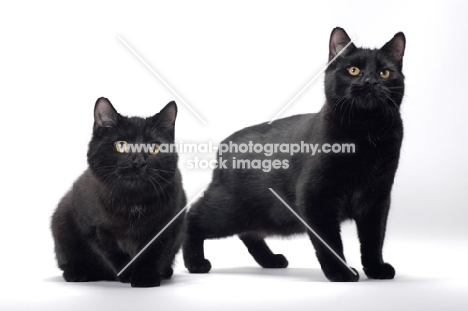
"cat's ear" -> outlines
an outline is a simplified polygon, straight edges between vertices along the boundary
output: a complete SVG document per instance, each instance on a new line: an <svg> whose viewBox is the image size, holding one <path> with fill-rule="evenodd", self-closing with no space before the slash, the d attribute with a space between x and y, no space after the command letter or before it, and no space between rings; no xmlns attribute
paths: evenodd
<svg viewBox="0 0 468 311"><path fill-rule="evenodd" d="M381 48L381 50L392 55L393 58L401 62L404 55L405 48L406 44L406 40L404 34L401 32L399 32L388 42Z"/></svg>
<svg viewBox="0 0 468 311"><path fill-rule="evenodd" d="M329 50L329 62L341 52L351 41L350 37L347 34L344 29L340 28L341 27L337 27L333 29L330 37ZM352 42L340 55L345 56L357 48Z"/></svg>
<svg viewBox="0 0 468 311"><path fill-rule="evenodd" d="M155 122L158 127L172 128L175 126L175 122L177 115L177 106L175 102L171 101L157 114L153 117Z"/></svg>
<svg viewBox="0 0 468 311"><path fill-rule="evenodd" d="M101 97L96 102L94 110L94 127L95 129L103 127L113 127L117 124L118 118L118 113L107 98Z"/></svg>

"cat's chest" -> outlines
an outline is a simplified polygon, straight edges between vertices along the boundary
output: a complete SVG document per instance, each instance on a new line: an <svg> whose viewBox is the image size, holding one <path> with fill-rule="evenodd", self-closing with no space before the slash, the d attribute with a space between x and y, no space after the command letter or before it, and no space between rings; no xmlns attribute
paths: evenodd
<svg viewBox="0 0 468 311"><path fill-rule="evenodd" d="M134 239L130 238L118 238L117 241L117 245L120 251L129 255L133 258L137 253L139 247L139 243Z"/></svg>
<svg viewBox="0 0 468 311"><path fill-rule="evenodd" d="M133 257L136 255L142 242L147 240L149 236L154 233L156 222L155 217L157 216L152 208L144 204L116 204L106 210L112 210L112 212L108 212L104 215L106 220L102 225L102 230L108 233L110 238L113 239L116 246L120 251Z"/></svg>
<svg viewBox="0 0 468 311"><path fill-rule="evenodd" d="M352 201L359 201L363 193L369 191L373 188L378 185L391 183L398 164L399 153L399 149L392 146L379 146L367 145L361 146L357 145L356 148L360 147L360 153L330 157L324 160L325 165L322 166L320 172L322 179L326 184L326 188L334 188L344 195L349 196Z"/></svg>

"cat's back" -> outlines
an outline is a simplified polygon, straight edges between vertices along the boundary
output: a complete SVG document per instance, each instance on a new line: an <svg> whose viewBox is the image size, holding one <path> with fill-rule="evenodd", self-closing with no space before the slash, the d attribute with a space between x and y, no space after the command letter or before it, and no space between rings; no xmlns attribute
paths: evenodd
<svg viewBox="0 0 468 311"><path fill-rule="evenodd" d="M319 122L319 113L310 113L308 114L304 114L296 115L276 120L271 123L267 122L247 127L232 134L222 141L221 144L229 144L230 142L241 143L248 143L250 140L253 143L291 143L297 140L297 138L313 125Z"/></svg>
<svg viewBox="0 0 468 311"><path fill-rule="evenodd" d="M244 194L235 197L247 197L258 194L267 195L268 188L282 189L289 194L293 194L297 172L301 170L302 162L295 157L303 158L301 154L293 154L280 150L280 145L286 146L297 145L304 141L310 141L316 139L321 119L319 112L309 114L302 114L276 120L270 124L267 122L245 128L232 134L221 142L217 159L219 165L213 172L213 178L210 187L214 189L222 189L230 193Z"/></svg>

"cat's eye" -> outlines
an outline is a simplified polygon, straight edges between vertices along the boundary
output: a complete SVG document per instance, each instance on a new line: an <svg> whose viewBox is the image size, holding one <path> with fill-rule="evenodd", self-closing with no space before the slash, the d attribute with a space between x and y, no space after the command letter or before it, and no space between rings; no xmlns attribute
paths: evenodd
<svg viewBox="0 0 468 311"><path fill-rule="evenodd" d="M129 147L127 142L125 141L116 141L114 144L116 151L120 153L124 153L127 152L128 148Z"/></svg>
<svg viewBox="0 0 468 311"><path fill-rule="evenodd" d="M161 150L160 149L160 144L156 143L152 143L154 144L151 144L151 149L150 147L149 153L152 155L157 155L159 154Z"/></svg>
<svg viewBox="0 0 468 311"><path fill-rule="evenodd" d="M350 66L352 67L347 68L348 72L351 76L358 76L360 73L361 72L359 68L355 66Z"/></svg>
<svg viewBox="0 0 468 311"><path fill-rule="evenodd" d="M387 69L380 71L380 73L379 73L381 78L386 79L390 77L390 71Z"/></svg>

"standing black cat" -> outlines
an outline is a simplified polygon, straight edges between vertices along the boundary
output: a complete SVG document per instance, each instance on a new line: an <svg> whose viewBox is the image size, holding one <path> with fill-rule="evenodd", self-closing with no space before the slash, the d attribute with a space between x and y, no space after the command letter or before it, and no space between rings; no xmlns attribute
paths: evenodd
<svg viewBox="0 0 468 311"><path fill-rule="evenodd" d="M52 228L58 264L66 281L73 282L108 280L118 280L124 282L131 282L132 287L151 287L160 285L161 278L170 278L173 272L172 264L182 242L185 229L184 215L182 215L166 230L117 278L117 273L185 206L186 198L182 186L181 176L177 166L178 157L176 153L161 153L159 147L161 143L170 144L174 142L174 130L177 108L174 102L169 103L157 114L146 119L135 117L130 118L120 115L106 98L99 98L95 105L93 134L88 151L88 161L89 167L79 178L61 201L52 218ZM140 151L131 147L141 147Z"/></svg>
<svg viewBox="0 0 468 311"><path fill-rule="evenodd" d="M256 261L264 268L285 268L289 263L283 255L273 254L263 239L269 235L290 235L305 232L305 228L279 200L267 188L272 188L344 259L339 223L347 219L355 220L361 245L362 263L367 277L378 279L392 279L395 274L394 268L382 259L382 249L390 200L390 195L398 163L403 134L403 128L399 110L404 91L404 77L402 73L402 62L405 46L404 33L398 33L380 49L375 50L359 48L352 44L327 68L325 78L326 103L319 113L294 116L278 120L270 125L266 123L246 128L228 137L222 144L258 143L264 145L270 143L298 143L302 142L321 144L350 143L355 145L355 153L318 153L314 155L299 153L292 156L278 154L273 157L289 164L267 172L261 169L232 169L233 161L272 158L256 153L227 152L221 155L227 168L218 167L213 174L213 179L206 193L189 211L187 235L184 245L185 265L191 273L207 273L211 268L210 262L204 258L203 244L205 239L219 238L238 234ZM357 281L360 275L354 274L324 247L313 234L309 233L323 272L330 281ZM351 40L343 29L335 28L331 34L328 59L333 59Z"/></svg>

